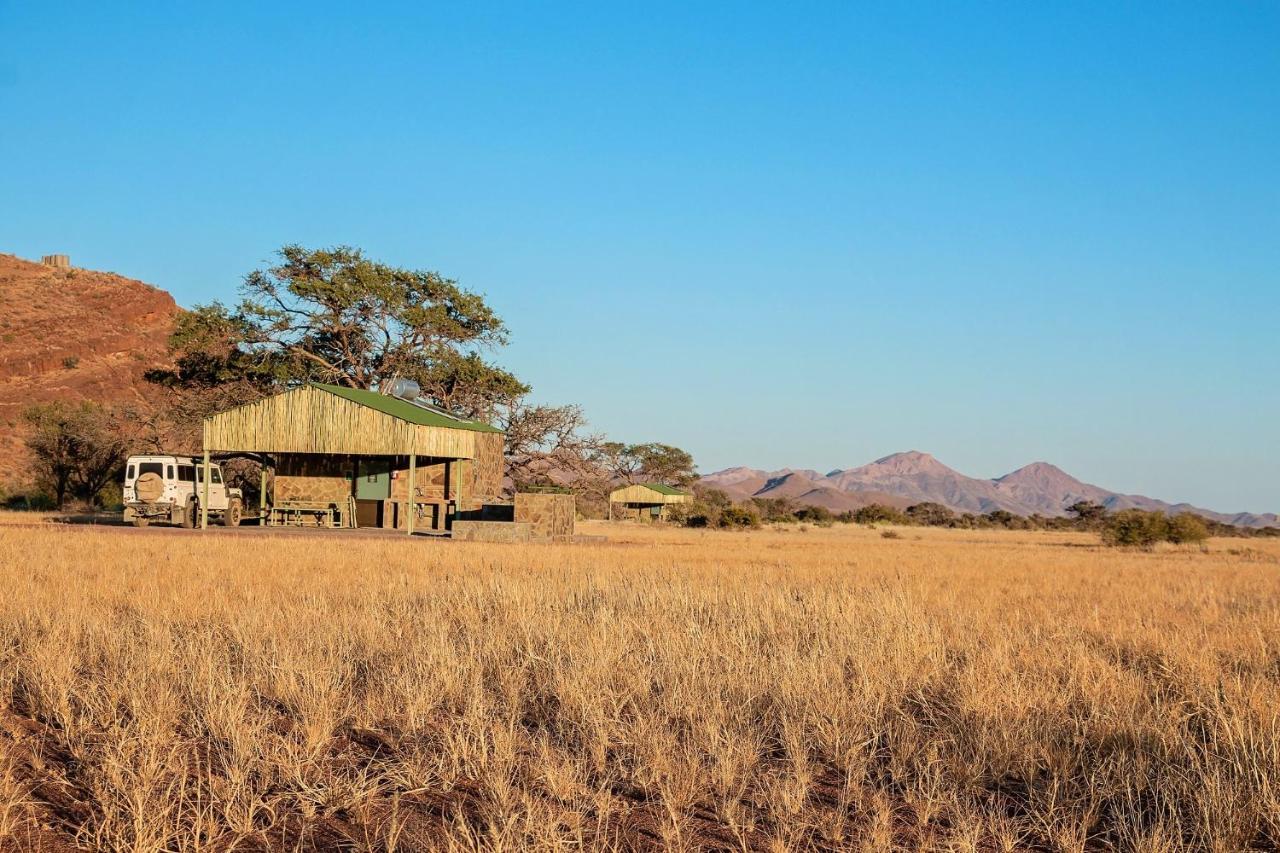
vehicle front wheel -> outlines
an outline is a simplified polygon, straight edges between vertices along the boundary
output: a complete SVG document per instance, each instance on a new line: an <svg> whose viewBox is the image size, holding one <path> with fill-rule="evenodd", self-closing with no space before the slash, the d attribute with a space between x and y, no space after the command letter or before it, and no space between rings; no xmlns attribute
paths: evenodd
<svg viewBox="0 0 1280 853"><path fill-rule="evenodd" d="M222 516L223 525L229 527L234 527L239 525L242 517L242 509L240 501L236 500L229 501L228 507Z"/></svg>

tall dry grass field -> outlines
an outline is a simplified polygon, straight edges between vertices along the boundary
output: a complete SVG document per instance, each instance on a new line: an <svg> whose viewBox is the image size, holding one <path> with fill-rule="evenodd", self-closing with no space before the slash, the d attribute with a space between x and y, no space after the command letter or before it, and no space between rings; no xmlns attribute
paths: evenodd
<svg viewBox="0 0 1280 853"><path fill-rule="evenodd" d="M598 527L613 538L607 544L519 547L370 538L0 526L0 847L131 850L692 848L755 849L1274 849L1280 832L1280 543L1241 540L1149 553L1101 550L1087 536L906 530L900 540L857 528L736 534Z"/></svg>

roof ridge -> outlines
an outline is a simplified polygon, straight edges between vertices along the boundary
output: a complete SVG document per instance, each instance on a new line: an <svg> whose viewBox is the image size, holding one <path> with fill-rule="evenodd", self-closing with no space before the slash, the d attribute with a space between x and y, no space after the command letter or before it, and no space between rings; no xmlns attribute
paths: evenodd
<svg viewBox="0 0 1280 853"><path fill-rule="evenodd" d="M402 399L367 389L358 389L312 381L307 384L359 405L373 409L387 415L416 425L481 432L503 432L490 424L459 418L429 410Z"/></svg>

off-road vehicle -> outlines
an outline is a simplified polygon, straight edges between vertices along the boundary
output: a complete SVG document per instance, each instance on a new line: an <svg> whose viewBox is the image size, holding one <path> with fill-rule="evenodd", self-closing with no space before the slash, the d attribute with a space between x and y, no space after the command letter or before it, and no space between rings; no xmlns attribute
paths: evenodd
<svg viewBox="0 0 1280 853"><path fill-rule="evenodd" d="M128 457L123 488L124 520L142 528L152 522L168 522L191 528L199 524L200 500L204 492L202 462L191 457L170 455L141 455ZM240 489L226 487L220 467L211 463L208 507L209 515L228 527L240 524L243 512L243 497Z"/></svg>

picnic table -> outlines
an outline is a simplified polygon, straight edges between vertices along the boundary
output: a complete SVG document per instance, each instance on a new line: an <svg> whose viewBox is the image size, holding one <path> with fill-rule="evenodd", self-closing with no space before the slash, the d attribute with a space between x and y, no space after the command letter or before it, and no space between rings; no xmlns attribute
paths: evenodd
<svg viewBox="0 0 1280 853"><path fill-rule="evenodd" d="M343 527L357 527L353 501L349 500L345 507L333 502L291 501L280 501L270 507L265 517L267 526L311 526L328 528Z"/></svg>

